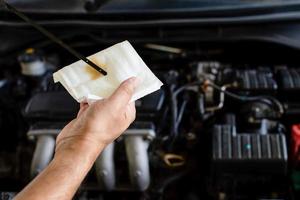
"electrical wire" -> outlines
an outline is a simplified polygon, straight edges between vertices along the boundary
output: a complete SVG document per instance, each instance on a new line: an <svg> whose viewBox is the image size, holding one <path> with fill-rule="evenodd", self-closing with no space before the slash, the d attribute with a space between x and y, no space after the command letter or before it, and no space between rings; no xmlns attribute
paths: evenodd
<svg viewBox="0 0 300 200"><path fill-rule="evenodd" d="M175 90L175 85L171 85L170 88L170 96L171 96L170 100L172 120L172 126L171 124L172 130L171 132L172 138L170 147L171 145L172 147L175 141L178 136L178 129L182 119L187 103L187 100L184 100L180 108L179 112L178 114L178 109L177 96L182 92L187 90L198 91L194 89L195 85L199 84L201 82L194 82L185 85Z"/></svg>

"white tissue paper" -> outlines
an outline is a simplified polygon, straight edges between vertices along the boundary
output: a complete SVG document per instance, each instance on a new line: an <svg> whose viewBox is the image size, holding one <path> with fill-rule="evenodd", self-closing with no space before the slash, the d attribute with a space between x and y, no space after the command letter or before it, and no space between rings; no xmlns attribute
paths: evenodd
<svg viewBox="0 0 300 200"><path fill-rule="evenodd" d="M81 60L63 68L53 74L54 82L60 82L75 100L79 102L91 102L109 97L118 87L123 81L131 77L137 77L139 80L139 84L131 100L134 101L159 89L163 84L151 71L128 41L125 41L114 45L93 55L88 58L107 72L107 76L104 76Z"/></svg>

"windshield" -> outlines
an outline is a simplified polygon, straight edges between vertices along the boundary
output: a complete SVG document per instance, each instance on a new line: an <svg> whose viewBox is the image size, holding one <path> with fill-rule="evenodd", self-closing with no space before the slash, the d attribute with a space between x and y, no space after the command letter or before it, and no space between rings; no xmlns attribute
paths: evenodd
<svg viewBox="0 0 300 200"><path fill-rule="evenodd" d="M196 10L207 10L232 9L255 8L279 6L287 5L291 6L300 4L300 0L95 0L92 2L96 2L97 6L96 12L114 12L119 11L123 12L164 11ZM75 12L79 13L86 12L86 2L91 2L91 0L21 0L8 0L8 2L25 11L38 12Z"/></svg>

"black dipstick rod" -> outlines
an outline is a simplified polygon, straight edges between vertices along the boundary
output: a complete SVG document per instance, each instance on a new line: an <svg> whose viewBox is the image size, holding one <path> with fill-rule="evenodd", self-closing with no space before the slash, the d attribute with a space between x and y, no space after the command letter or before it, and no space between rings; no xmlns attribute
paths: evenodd
<svg viewBox="0 0 300 200"><path fill-rule="evenodd" d="M54 35L38 24L36 23L14 7L9 4L3 0L0 0L0 5L3 4L7 9L15 14L22 19L28 23L36 29L54 42L56 43L68 51L77 58L84 61L86 63L93 68L99 72L104 75L107 75L107 72L86 57L82 55L74 49L68 45L64 43L64 42Z"/></svg>

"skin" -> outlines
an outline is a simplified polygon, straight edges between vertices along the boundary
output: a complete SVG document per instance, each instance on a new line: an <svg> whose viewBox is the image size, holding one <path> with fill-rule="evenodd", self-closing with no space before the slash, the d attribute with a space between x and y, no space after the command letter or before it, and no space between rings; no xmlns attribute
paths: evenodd
<svg viewBox="0 0 300 200"><path fill-rule="evenodd" d="M121 135L135 119L135 108L134 103L130 103L130 100L138 83L137 78L130 78L122 83L119 87L108 99L97 101L91 105L81 104L77 117L68 124L64 128L58 136L56 140L56 148L54 158L46 168L28 185L16 196L16 200L23 199L37 200L44 199L50 200L55 199L66 200L72 198L83 180L91 168L96 159L103 149Z"/></svg>

